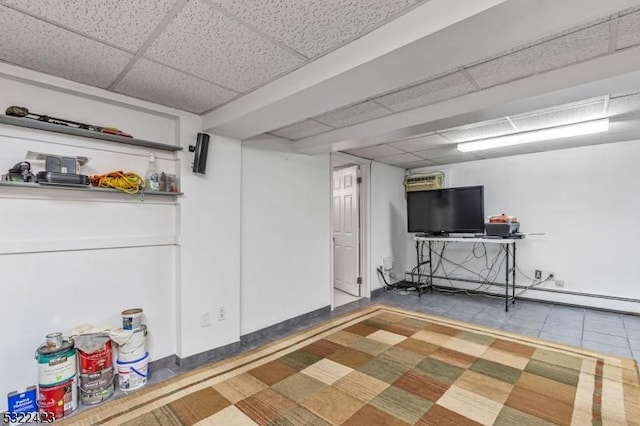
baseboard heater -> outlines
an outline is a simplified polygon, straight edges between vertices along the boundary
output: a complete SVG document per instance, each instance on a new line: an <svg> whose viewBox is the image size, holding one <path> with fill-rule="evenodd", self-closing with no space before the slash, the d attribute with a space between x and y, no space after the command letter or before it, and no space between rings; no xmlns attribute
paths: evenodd
<svg viewBox="0 0 640 426"><path fill-rule="evenodd" d="M578 292L566 290L553 289L549 288L525 286L516 284L515 289L526 289L530 291L537 291L562 294L587 297L635 303L640 303L640 299L622 297L618 296L612 296L599 294ZM459 288L436 285L434 283L434 287L444 289L450 289L472 291L463 288ZM482 285L495 286L504 288L506 284L502 283L487 282ZM432 279L439 279L446 280L453 279L453 277L440 276L434 275ZM478 283L470 279L458 278L456 276L455 280L458 281L473 283ZM420 285L426 285L426 283L414 283L415 286Z"/></svg>

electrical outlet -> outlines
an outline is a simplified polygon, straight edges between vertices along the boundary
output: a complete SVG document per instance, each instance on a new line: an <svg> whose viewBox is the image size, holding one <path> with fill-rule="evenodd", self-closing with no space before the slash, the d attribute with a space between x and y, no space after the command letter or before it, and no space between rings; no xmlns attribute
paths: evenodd
<svg viewBox="0 0 640 426"><path fill-rule="evenodd" d="M563 280L555 280L555 283L556 287L560 288L564 288L565 284Z"/></svg>
<svg viewBox="0 0 640 426"><path fill-rule="evenodd" d="M210 312L205 312L201 314L200 321L201 327L206 327L210 326L211 320L210 316Z"/></svg>
<svg viewBox="0 0 640 426"><path fill-rule="evenodd" d="M218 312L218 321L221 321L226 320L226 310L224 306L220 306Z"/></svg>
<svg viewBox="0 0 640 426"><path fill-rule="evenodd" d="M540 270L535 270L535 279L541 279L542 277L542 271Z"/></svg>

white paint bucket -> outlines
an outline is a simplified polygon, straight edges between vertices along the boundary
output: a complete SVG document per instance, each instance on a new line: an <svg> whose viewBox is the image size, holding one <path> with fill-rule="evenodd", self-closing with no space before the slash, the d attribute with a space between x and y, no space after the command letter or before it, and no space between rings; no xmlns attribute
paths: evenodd
<svg viewBox="0 0 640 426"><path fill-rule="evenodd" d="M144 324L134 331L130 339L123 345L119 346L118 351L118 361L129 362L141 359L147 352L146 338L147 334L147 328Z"/></svg>
<svg viewBox="0 0 640 426"><path fill-rule="evenodd" d="M150 354L146 353L143 357L137 360L126 362L118 360L116 363L118 375L119 386L121 390L126 391L134 390L142 387L146 384L149 373L148 363Z"/></svg>
<svg viewBox="0 0 640 426"><path fill-rule="evenodd" d="M137 330L142 324L142 314L143 310L140 308L136 308L132 309L129 309L122 312L123 330Z"/></svg>

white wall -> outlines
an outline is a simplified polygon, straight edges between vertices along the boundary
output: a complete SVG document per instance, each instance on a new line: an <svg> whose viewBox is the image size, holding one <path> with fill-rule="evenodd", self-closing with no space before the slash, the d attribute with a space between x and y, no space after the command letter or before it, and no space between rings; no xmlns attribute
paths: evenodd
<svg viewBox="0 0 640 426"><path fill-rule="evenodd" d="M405 169L376 162L372 162L371 169L371 264L370 278L372 291L384 285L378 276L376 269L382 265L384 258L391 257L394 261L393 273L400 278L404 278L404 271L407 264L406 231L406 203L403 182Z"/></svg>
<svg viewBox="0 0 640 426"><path fill-rule="evenodd" d="M183 146L184 150L176 153L156 150L158 170L178 173L182 197L132 196L115 193L92 193L55 189L23 189L0 186L0 294L1 308L0 395L37 383L37 367L33 354L49 332L60 331L67 335L74 326L84 323L112 327L121 327L120 311L132 307L142 307L150 333L148 343L152 361L171 355L189 356L239 339L240 207L240 141L212 135L206 176L191 173L192 154L187 151L202 126L198 116L0 63L1 111L12 105L22 105L37 113L94 124L116 126L140 139ZM2 173L24 158L27 150L64 155L82 155L91 158L81 173L94 174L117 170L128 170L144 175L150 149L4 125L0 125L0 169ZM200 328L200 313L211 310L211 327ZM225 305L227 320L218 323L215 310ZM6 410L6 398L0 398L0 412ZM44 164L32 163L37 172Z"/></svg>
<svg viewBox="0 0 640 426"><path fill-rule="evenodd" d="M258 148L245 144L242 150L242 240L241 334L247 334L288 319L330 305L330 195L331 173L329 155L310 156Z"/></svg>
<svg viewBox="0 0 640 426"><path fill-rule="evenodd" d="M522 232L543 232L545 236L531 236L518 243L518 264L523 273L532 277L536 269L554 273L556 278L565 281L564 290L640 299L637 275L637 243L640 239L640 227L636 226L640 202L638 187L640 176L637 160L640 156L640 144L636 141L592 146L457 164L447 166L446 177L449 187L481 184L485 186L485 211L487 215L503 213L514 215L520 219ZM525 295L531 297L636 312L640 312L640 304L610 300L530 291ZM527 280L521 277L519 283L528 284ZM554 283L545 286L556 288Z"/></svg>
<svg viewBox="0 0 640 426"><path fill-rule="evenodd" d="M240 141L212 134L210 141L206 175L184 172L183 183L188 190L181 199L181 279L179 285L179 334L178 355L183 358L240 340L240 228L241 146ZM211 319L211 326L202 328L200 324L200 315L207 312ZM182 158L182 170L190 170L193 156ZM225 309L226 320L218 321L218 314L221 307Z"/></svg>

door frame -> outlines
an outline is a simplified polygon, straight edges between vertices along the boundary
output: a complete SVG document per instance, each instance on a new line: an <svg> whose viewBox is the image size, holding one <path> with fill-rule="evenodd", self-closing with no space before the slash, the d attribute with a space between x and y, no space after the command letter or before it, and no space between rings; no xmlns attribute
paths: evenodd
<svg viewBox="0 0 640 426"><path fill-rule="evenodd" d="M333 152L330 157L330 177L329 181L330 189L330 231L329 235L330 247L330 278L328 287L330 298L331 310L335 308L333 299L334 277L334 259L333 236L334 223L333 216L333 173L335 169L354 165L358 165L360 169L359 177L363 180L358 189L359 199L359 252L360 274L362 278L362 284L360 288L360 295L364 298L370 298L371 294L370 275L370 221L371 175L371 160L365 159L348 154L339 152Z"/></svg>

